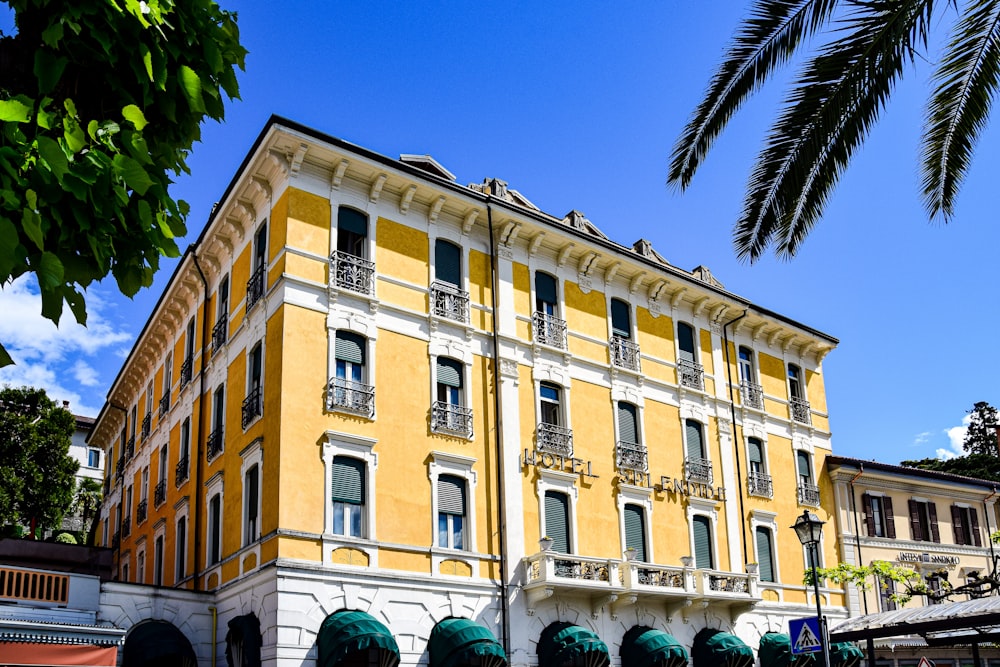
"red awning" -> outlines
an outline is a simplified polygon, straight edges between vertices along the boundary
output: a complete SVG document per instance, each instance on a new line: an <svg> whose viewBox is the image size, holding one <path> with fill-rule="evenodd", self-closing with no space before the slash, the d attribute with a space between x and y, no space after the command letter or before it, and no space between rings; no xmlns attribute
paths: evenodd
<svg viewBox="0 0 1000 667"><path fill-rule="evenodd" d="M117 646L99 646L91 644L59 644L19 642L1 642L0 647L0 667L40 666L113 667L117 664Z"/></svg>

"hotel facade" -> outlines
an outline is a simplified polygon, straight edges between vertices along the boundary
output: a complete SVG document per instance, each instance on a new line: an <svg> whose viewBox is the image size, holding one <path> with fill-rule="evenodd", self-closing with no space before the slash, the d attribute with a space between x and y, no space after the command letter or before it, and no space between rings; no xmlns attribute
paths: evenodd
<svg viewBox="0 0 1000 667"><path fill-rule="evenodd" d="M254 652L265 665L621 664L647 644L679 646L676 660L732 638L735 664L749 664L763 634L787 631L787 619L814 614L815 599L802 580L810 558L789 527L805 509L832 523L834 495L823 467L831 448L822 362L837 340L728 291L704 266L687 272L668 263L646 240L619 246L578 211L551 217L497 178L466 186L428 155L389 158L277 117L265 126L197 240L189 247L114 382L90 438L109 461L98 539L113 550L116 579L148 587L142 600L129 593L135 586L108 583L101 602L105 620L127 630L123 665L154 622L183 634L200 665ZM822 588L822 604L832 618L846 618L849 601L841 588ZM836 538L831 531L820 547L821 565L838 561Z"/></svg>

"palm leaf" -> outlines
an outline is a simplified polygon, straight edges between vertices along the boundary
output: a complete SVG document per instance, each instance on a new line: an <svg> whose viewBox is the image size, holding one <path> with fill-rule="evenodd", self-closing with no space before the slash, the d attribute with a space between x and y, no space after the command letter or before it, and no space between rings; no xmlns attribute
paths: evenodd
<svg viewBox="0 0 1000 667"><path fill-rule="evenodd" d="M747 19L743 23L727 52L704 97L685 128L673 151L668 180L683 189L689 185L694 173L704 158L714 141L740 106L775 70L792 56L799 45L829 21L839 0L758 0Z"/></svg>
<svg viewBox="0 0 1000 667"><path fill-rule="evenodd" d="M941 215L947 223L954 213L955 198L971 163L974 147L986 125L1000 75L1000 3L995 0L970 0L965 6L943 59L934 76L936 84L926 115L922 163L924 203L931 218Z"/></svg>

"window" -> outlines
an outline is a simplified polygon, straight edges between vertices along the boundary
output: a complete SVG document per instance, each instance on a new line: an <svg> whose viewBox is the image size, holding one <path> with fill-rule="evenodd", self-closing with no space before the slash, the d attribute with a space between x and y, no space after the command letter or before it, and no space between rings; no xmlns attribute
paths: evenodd
<svg viewBox="0 0 1000 667"><path fill-rule="evenodd" d="M693 364L697 362L697 351L695 343L695 338L694 329L690 324L683 322L679 322L677 327L678 337L679 361Z"/></svg>
<svg viewBox="0 0 1000 667"><path fill-rule="evenodd" d="M365 244L367 236L367 217L362 213L353 209L342 207L338 209L337 248L338 252L361 258L365 257Z"/></svg>
<svg viewBox="0 0 1000 667"><path fill-rule="evenodd" d="M177 520L176 529L176 537L175 541L176 545L175 564L175 581L179 581L185 578L186 574L186 537L187 517L181 517Z"/></svg>
<svg viewBox="0 0 1000 667"><path fill-rule="evenodd" d="M137 566L136 570L137 574L137 583L145 583L145 551L138 551L137 558Z"/></svg>
<svg viewBox="0 0 1000 667"><path fill-rule="evenodd" d="M647 562L647 554L645 532L645 515L642 506L635 504L626 504L623 511L625 532L625 550L634 549L635 553L634 561Z"/></svg>
<svg viewBox="0 0 1000 667"><path fill-rule="evenodd" d="M566 322L558 317L557 279L546 273L535 271L535 291L536 305L532 323L535 342L564 349L567 347L566 334Z"/></svg>
<svg viewBox="0 0 1000 667"><path fill-rule="evenodd" d="M622 442L636 444L640 443L637 414L637 409L635 405L620 400L617 405L618 440Z"/></svg>
<svg viewBox="0 0 1000 667"><path fill-rule="evenodd" d="M164 503L166 498L166 485L168 464L168 445L165 444L159 448L158 459L158 473L157 482L154 493L154 503L158 506Z"/></svg>
<svg viewBox="0 0 1000 667"><path fill-rule="evenodd" d="M216 303L216 320L212 330L212 336L213 352L217 351L227 342L228 332L229 300L229 276L225 275L220 281L217 292Z"/></svg>
<svg viewBox="0 0 1000 667"><path fill-rule="evenodd" d="M129 422L129 434L130 442L134 441L136 436L137 416L137 405L133 405L131 410Z"/></svg>
<svg viewBox="0 0 1000 667"><path fill-rule="evenodd" d="M557 279L551 275L537 270L535 274L536 306L536 311L549 316L558 316Z"/></svg>
<svg viewBox="0 0 1000 667"><path fill-rule="evenodd" d="M897 603L891 598L896 594L895 583L893 580L887 578L883 579L880 578L876 581L879 593L879 607L881 611L892 611L897 609Z"/></svg>
<svg viewBox="0 0 1000 667"><path fill-rule="evenodd" d="M128 559L130 559L130 554L127 554L122 557L125 559L122 565L122 581L126 582L130 581L130 564Z"/></svg>
<svg viewBox="0 0 1000 667"><path fill-rule="evenodd" d="M337 248L331 257L331 280L338 287L363 294L374 295L374 262L365 258L367 253L368 220L365 214L353 209L339 207L337 215Z"/></svg>
<svg viewBox="0 0 1000 667"><path fill-rule="evenodd" d="M788 376L789 404L792 420L806 424L811 424L811 412L810 407L805 395L805 386L803 383L801 370L796 364L788 364L787 368Z"/></svg>
<svg viewBox="0 0 1000 667"><path fill-rule="evenodd" d="M559 387L551 383L543 382L540 385L540 412L541 422L548 425L561 426L563 421L561 414L561 392Z"/></svg>
<svg viewBox="0 0 1000 667"><path fill-rule="evenodd" d="M763 389L757 382L757 377L754 362L754 352L746 346L740 346L738 352L740 390L743 403L746 407L757 409L763 409Z"/></svg>
<svg viewBox="0 0 1000 667"><path fill-rule="evenodd" d="M978 517L975 509L967 506L957 505L952 505L951 508L953 532L955 544L966 545L982 546Z"/></svg>
<svg viewBox="0 0 1000 667"><path fill-rule="evenodd" d="M207 460L211 461L213 459L224 450L225 396L225 385L221 385L214 391L211 415L211 431L208 438L207 445Z"/></svg>
<svg viewBox="0 0 1000 667"><path fill-rule="evenodd" d="M172 353L168 353L165 359L163 375L163 389L159 407L159 411L161 418L169 410L170 404L170 397L172 385Z"/></svg>
<svg viewBox="0 0 1000 667"><path fill-rule="evenodd" d="M469 322L469 295L462 287L461 249L453 243L438 238L435 242L435 265L434 270L435 280L432 285L431 296L431 307L434 315L462 322Z"/></svg>
<svg viewBox="0 0 1000 667"><path fill-rule="evenodd" d="M739 361L739 378L742 383L756 384L756 374L754 368L753 351L749 348L745 346L740 346L738 351Z"/></svg>
<svg viewBox="0 0 1000 667"><path fill-rule="evenodd" d="M678 382L681 386L699 390L704 390L704 376L703 367L697 362L697 342L695 329L690 324L683 322L679 322L677 327L678 345L678 362L677 366Z"/></svg>
<svg viewBox="0 0 1000 667"><path fill-rule="evenodd" d="M208 529L209 533L208 538L208 560L210 566L219 563L221 559L221 545L222 529L221 524L222 520L221 509L221 494L218 493L211 496L208 509Z"/></svg>
<svg viewBox="0 0 1000 667"><path fill-rule="evenodd" d="M256 233L254 239L253 269L255 272L266 265L267 229L267 225L265 221L260 227Z"/></svg>
<svg viewBox="0 0 1000 667"><path fill-rule="evenodd" d="M791 398L803 400L805 399L801 377L801 370L796 364L787 364L788 376L789 394Z"/></svg>
<svg viewBox="0 0 1000 667"><path fill-rule="evenodd" d="M609 342L609 348L612 365L634 371L640 371L640 364L639 347L632 339L632 331L630 305L623 300L612 298L610 303L612 336Z"/></svg>
<svg viewBox="0 0 1000 667"><path fill-rule="evenodd" d="M185 361L189 361L193 358L195 349L196 327L195 317L192 317L187 324L185 340Z"/></svg>
<svg viewBox="0 0 1000 667"><path fill-rule="evenodd" d="M771 530L769 528L758 526L755 531L757 555L757 560L759 567L759 579L763 582L776 582L774 563L773 539Z"/></svg>
<svg viewBox="0 0 1000 667"><path fill-rule="evenodd" d="M766 471L764 460L763 441L756 437L748 437L747 441L748 463L748 494L756 496L769 498L773 497L773 484L770 476Z"/></svg>
<svg viewBox="0 0 1000 667"><path fill-rule="evenodd" d="M612 335L621 338L628 339L632 339L632 332L630 310L630 305L621 299L612 298L610 303L611 309Z"/></svg>
<svg viewBox="0 0 1000 667"><path fill-rule="evenodd" d="M439 357L436 362L436 400L432 409L432 430L447 432L468 437L472 436L472 411L464 407L464 370L462 364L457 360Z"/></svg>
<svg viewBox="0 0 1000 667"><path fill-rule="evenodd" d="M812 470L809 453L802 450L797 450L796 453L797 469L799 481L800 484L812 484Z"/></svg>
<svg viewBox="0 0 1000 667"><path fill-rule="evenodd" d="M569 500L567 494L559 491L546 490L544 497L544 519L545 523L544 530L545 536L553 540L551 550L560 553L572 553L572 546L570 542L569 517Z"/></svg>
<svg viewBox="0 0 1000 667"><path fill-rule="evenodd" d="M452 475L441 475L438 480L438 546L444 548L465 549L466 495L464 478Z"/></svg>
<svg viewBox="0 0 1000 667"><path fill-rule="evenodd" d="M715 569L714 558L711 521L709 517L702 515L696 515L692 517L692 527L695 556L695 567L702 569Z"/></svg>
<svg viewBox="0 0 1000 667"><path fill-rule="evenodd" d="M751 474L763 474L765 471L763 461L763 445L761 439L751 436L748 440L748 453L749 467Z"/></svg>
<svg viewBox="0 0 1000 667"><path fill-rule="evenodd" d="M338 331L334 340L335 375L328 388L328 408L332 410L340 410L370 417L374 411L374 390L367 382L366 355L367 341L363 336L347 331Z"/></svg>
<svg viewBox="0 0 1000 667"><path fill-rule="evenodd" d="M191 433L190 418L185 418L181 425L180 432L180 440L178 456L178 462L175 471L175 486L178 486L188 479L189 473L190 433Z"/></svg>
<svg viewBox="0 0 1000 667"><path fill-rule="evenodd" d="M796 450L796 468L798 479L798 499L799 503L806 505L818 506L820 501L819 487L814 483L813 478L811 457L808 451L802 450Z"/></svg>
<svg viewBox="0 0 1000 667"><path fill-rule="evenodd" d="M156 537L154 544L154 561L153 584L159 586L163 585L163 561L164 539L162 535Z"/></svg>
<svg viewBox="0 0 1000 667"><path fill-rule="evenodd" d="M932 573L925 576L927 586L931 594L927 596L927 602L932 605L941 604L944 600L939 596L942 590L941 576L936 573Z"/></svg>
<svg viewBox="0 0 1000 667"><path fill-rule="evenodd" d="M864 493L862 497L862 503L868 536L877 537L883 537L896 539L892 501L891 497Z"/></svg>
<svg viewBox="0 0 1000 667"><path fill-rule="evenodd" d="M616 446L616 464L619 469L647 471L647 455L645 447L641 443L641 439L636 405L623 401L618 401L616 407L616 416L618 435Z"/></svg>
<svg viewBox="0 0 1000 667"><path fill-rule="evenodd" d="M254 237L253 262L251 276L247 283L246 304L246 310L249 311L262 297L264 293L267 258L266 246L267 240L267 226L266 221L258 230Z"/></svg>
<svg viewBox="0 0 1000 667"><path fill-rule="evenodd" d="M366 494L366 485L365 462L354 458L343 456L334 456L332 466L333 534L360 538L365 536L364 519L364 509Z"/></svg>
<svg viewBox="0 0 1000 667"><path fill-rule="evenodd" d="M259 538L259 529L258 518L260 509L259 494L259 465L253 465L244 473L244 546L252 544Z"/></svg>
<svg viewBox="0 0 1000 667"><path fill-rule="evenodd" d="M446 283L456 287L461 287L462 283L461 276L461 250L457 245L442 239L437 239L435 243L435 279L440 282Z"/></svg>
<svg viewBox="0 0 1000 667"><path fill-rule="evenodd" d="M100 458L101 450L93 448L88 448L88 461L87 466L93 468L100 468Z"/></svg>
<svg viewBox="0 0 1000 667"><path fill-rule="evenodd" d="M917 499L910 499L908 505L911 530L911 538L915 541L926 541L940 543L940 537L935 503Z"/></svg>
<svg viewBox="0 0 1000 667"><path fill-rule="evenodd" d="M685 424L685 447L686 456L684 465L686 478L711 484L713 479L712 463L708 459L704 444L704 437L703 424L693 419L686 419Z"/></svg>
<svg viewBox="0 0 1000 667"><path fill-rule="evenodd" d="M248 360L248 382L247 386L248 392L242 406L242 426L245 430L254 420L262 414L263 403L262 396L262 364L263 360L262 343L258 342L251 350Z"/></svg>

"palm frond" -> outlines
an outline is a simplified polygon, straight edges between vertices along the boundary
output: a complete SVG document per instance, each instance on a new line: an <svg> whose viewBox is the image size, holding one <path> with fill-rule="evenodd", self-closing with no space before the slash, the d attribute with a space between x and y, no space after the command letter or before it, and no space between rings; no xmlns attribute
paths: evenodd
<svg viewBox="0 0 1000 667"><path fill-rule="evenodd" d="M975 145L985 127L1000 78L1000 3L996 0L970 0L965 6L944 56L934 76L935 86L926 114L922 156L923 198L930 217L942 216L946 223L952 217L957 194L970 166Z"/></svg>
<svg viewBox="0 0 1000 667"><path fill-rule="evenodd" d="M799 45L829 21L839 0L758 0L736 35L706 93L675 145L671 160L668 182L686 188L714 141L740 106L775 70L792 56Z"/></svg>
<svg viewBox="0 0 1000 667"><path fill-rule="evenodd" d="M808 64L789 95L784 111L771 129L766 145L757 159L747 187L744 209L734 231L734 243L739 258L755 261L774 243L778 256L792 257L822 213L828 198L855 151L875 123L904 68L921 44L925 46L934 0L854 0L852 12L837 22L843 36L827 44Z"/></svg>

